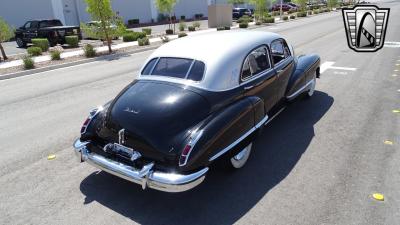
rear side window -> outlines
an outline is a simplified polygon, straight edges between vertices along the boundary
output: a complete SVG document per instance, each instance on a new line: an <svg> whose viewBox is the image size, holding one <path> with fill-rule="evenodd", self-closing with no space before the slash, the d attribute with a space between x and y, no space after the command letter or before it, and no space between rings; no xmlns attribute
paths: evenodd
<svg viewBox="0 0 400 225"><path fill-rule="evenodd" d="M201 81L203 77L205 68L205 64L203 62L191 59L181 58L162 57L160 58L155 58L149 61L142 71L142 75L150 75L171 77L196 81Z"/></svg>
<svg viewBox="0 0 400 225"><path fill-rule="evenodd" d="M241 80L245 80L252 76L260 73L270 68L271 68L267 47L263 46L252 51L247 57L244 62L242 69Z"/></svg>
<svg viewBox="0 0 400 225"><path fill-rule="evenodd" d="M40 28L49 27L58 26L62 26L62 23L58 20L47 20L45 21L41 21L40 24Z"/></svg>

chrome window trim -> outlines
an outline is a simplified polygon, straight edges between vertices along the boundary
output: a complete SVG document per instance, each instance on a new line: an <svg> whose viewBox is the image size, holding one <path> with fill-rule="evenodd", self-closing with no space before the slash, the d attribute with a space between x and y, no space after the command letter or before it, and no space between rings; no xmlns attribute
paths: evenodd
<svg viewBox="0 0 400 225"><path fill-rule="evenodd" d="M196 60L193 59L193 60L186 74L184 79L187 79L195 62Z"/></svg>
<svg viewBox="0 0 400 225"><path fill-rule="evenodd" d="M235 141L229 145L213 156L209 159L210 162L216 159L233 148L234 147L260 127L265 124L268 119L268 115L266 115L257 125L252 128L239 138Z"/></svg>
<svg viewBox="0 0 400 225"><path fill-rule="evenodd" d="M155 62L151 70L150 69L150 73L147 75L152 75L153 72L160 59L160 57L158 57ZM150 59L149 63L151 61Z"/></svg>

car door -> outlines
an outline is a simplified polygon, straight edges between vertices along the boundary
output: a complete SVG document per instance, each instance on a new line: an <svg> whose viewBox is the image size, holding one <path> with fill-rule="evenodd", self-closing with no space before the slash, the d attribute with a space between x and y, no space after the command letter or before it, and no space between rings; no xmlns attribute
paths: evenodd
<svg viewBox="0 0 400 225"><path fill-rule="evenodd" d="M39 22L37 21L31 21L29 28L26 29L27 33L26 37L28 42L32 41L31 40L31 39L39 37L38 36L38 32Z"/></svg>
<svg viewBox="0 0 400 225"><path fill-rule="evenodd" d="M278 102L284 100L286 90L289 80L294 68L294 61L287 44L284 40L280 38L275 40L271 42L271 56L273 63L273 67L276 72L277 76L277 87L276 91L277 97Z"/></svg>
<svg viewBox="0 0 400 225"><path fill-rule="evenodd" d="M23 30L22 35L22 39L25 41L30 41L28 40L29 34L28 36L30 25L31 27L31 22L29 21L25 23L23 27L20 28Z"/></svg>
<svg viewBox="0 0 400 225"><path fill-rule="evenodd" d="M271 67L271 60L269 54L269 49L265 44L254 49L248 54L243 63L242 68L240 80L244 95L247 96L257 96L263 100L264 104L265 112L269 112L276 103L277 102L276 89L276 74L275 70Z"/></svg>

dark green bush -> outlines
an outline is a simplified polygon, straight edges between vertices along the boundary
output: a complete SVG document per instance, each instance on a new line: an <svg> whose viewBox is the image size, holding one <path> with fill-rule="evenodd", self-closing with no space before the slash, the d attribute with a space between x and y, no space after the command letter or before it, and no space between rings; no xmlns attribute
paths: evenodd
<svg viewBox="0 0 400 225"><path fill-rule="evenodd" d="M27 48L27 51L30 56L37 56L42 55L42 49L39 47L32 46L32 47Z"/></svg>
<svg viewBox="0 0 400 225"><path fill-rule="evenodd" d="M296 17L293 13L291 16L290 14L290 19L295 19Z"/></svg>
<svg viewBox="0 0 400 225"><path fill-rule="evenodd" d="M185 16L183 15L181 15L180 18L180 20L185 20Z"/></svg>
<svg viewBox="0 0 400 225"><path fill-rule="evenodd" d="M287 19L288 21L288 15L287 17L286 15L281 18L286 21Z"/></svg>
<svg viewBox="0 0 400 225"><path fill-rule="evenodd" d="M168 29L165 31L167 35L172 35L174 33L172 29Z"/></svg>
<svg viewBox="0 0 400 225"><path fill-rule="evenodd" d="M123 39L123 42L131 42L136 41L140 38L142 38L146 37L146 33L142 32L127 31L127 32L122 35Z"/></svg>
<svg viewBox="0 0 400 225"><path fill-rule="evenodd" d="M60 57L61 53L59 50L54 50L50 52L50 55L52 60L61 60L61 55Z"/></svg>
<svg viewBox="0 0 400 225"><path fill-rule="evenodd" d="M189 26L188 29L190 31L195 31L195 27L193 26Z"/></svg>
<svg viewBox="0 0 400 225"><path fill-rule="evenodd" d="M43 38L34 38L36 39L32 39L32 44L36 47L37 47L41 48L43 52L46 52L49 48L49 41L47 39Z"/></svg>
<svg viewBox="0 0 400 225"><path fill-rule="evenodd" d="M181 21L179 24L179 31L181 31L181 32L185 30L186 26L186 23L185 23Z"/></svg>
<svg viewBox="0 0 400 225"><path fill-rule="evenodd" d="M150 43L149 38L145 37L143 38L138 39L138 44L139 46L150 45Z"/></svg>
<svg viewBox="0 0 400 225"><path fill-rule="evenodd" d="M70 47L74 47L74 48L79 46L79 40L78 36L66 36L65 39L66 45L67 43Z"/></svg>
<svg viewBox="0 0 400 225"><path fill-rule="evenodd" d="M271 16L272 15L267 12L265 12L263 16L264 18L271 17Z"/></svg>
<svg viewBox="0 0 400 225"><path fill-rule="evenodd" d="M195 19L199 19L203 18L203 14L199 13L201 14L195 14Z"/></svg>
<svg viewBox="0 0 400 225"><path fill-rule="evenodd" d="M313 9L313 14L319 14L321 12L317 9L315 9L314 11Z"/></svg>
<svg viewBox="0 0 400 225"><path fill-rule="evenodd" d="M239 24L244 22L247 23L252 22L252 18L248 17L250 16L245 15L241 17L237 20L237 24L238 22Z"/></svg>
<svg viewBox="0 0 400 225"><path fill-rule="evenodd" d="M34 61L29 55L25 55L23 58L24 69L33 69L34 67Z"/></svg>
<svg viewBox="0 0 400 225"><path fill-rule="evenodd" d="M258 25L258 26L262 24L260 21L258 21L254 24L257 25Z"/></svg>
<svg viewBox="0 0 400 225"><path fill-rule="evenodd" d="M274 11L270 14L272 14L272 16L279 16L280 15L280 11Z"/></svg>
<svg viewBox="0 0 400 225"><path fill-rule="evenodd" d="M201 25L200 22L196 21L192 23L192 26L196 28L200 28Z"/></svg>
<svg viewBox="0 0 400 225"><path fill-rule="evenodd" d="M248 28L248 23L244 22L242 22L239 24L239 28Z"/></svg>
<svg viewBox="0 0 400 225"><path fill-rule="evenodd" d="M297 15L297 17L306 17L307 16L307 12L298 12Z"/></svg>
<svg viewBox="0 0 400 225"><path fill-rule="evenodd" d="M232 28L229 26L225 26L225 30L230 30Z"/></svg>
<svg viewBox="0 0 400 225"><path fill-rule="evenodd" d="M178 34L178 38L181 38L187 36L187 34L183 32L182 32Z"/></svg>
<svg viewBox="0 0 400 225"><path fill-rule="evenodd" d="M139 24L140 20L138 19L129 19L128 21L128 25Z"/></svg>
<svg viewBox="0 0 400 225"><path fill-rule="evenodd" d="M95 57L96 53L96 51L93 46L94 45L88 44L86 45L85 45L83 49L84 51L85 56L89 58L91 57Z"/></svg>
<svg viewBox="0 0 400 225"><path fill-rule="evenodd" d="M263 21L265 23L275 23L275 18L274 17L270 17L268 18L264 18Z"/></svg>
<svg viewBox="0 0 400 225"><path fill-rule="evenodd" d="M217 27L217 31L221 31L225 30L225 27Z"/></svg>
<svg viewBox="0 0 400 225"><path fill-rule="evenodd" d="M142 28L142 32L146 34L147 35L151 35L152 31L152 29L150 28Z"/></svg>

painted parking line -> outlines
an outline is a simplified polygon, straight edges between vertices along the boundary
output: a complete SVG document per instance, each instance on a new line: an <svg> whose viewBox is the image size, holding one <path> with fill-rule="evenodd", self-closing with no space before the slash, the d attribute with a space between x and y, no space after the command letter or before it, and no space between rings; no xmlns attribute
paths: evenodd
<svg viewBox="0 0 400 225"><path fill-rule="evenodd" d="M336 63L335 62L327 61L323 63L320 68L320 72L321 74L325 72L325 71L329 69L338 70L352 71L356 71L357 69L358 68L346 67L332 66Z"/></svg>

